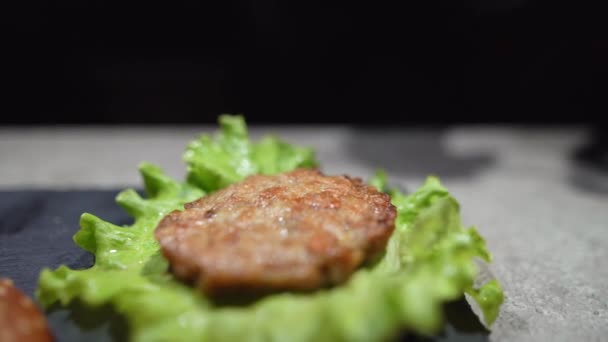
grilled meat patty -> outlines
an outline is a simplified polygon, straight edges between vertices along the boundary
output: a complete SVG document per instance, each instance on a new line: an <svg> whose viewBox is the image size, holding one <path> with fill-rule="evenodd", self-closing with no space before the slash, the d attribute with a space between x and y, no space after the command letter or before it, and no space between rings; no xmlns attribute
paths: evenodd
<svg viewBox="0 0 608 342"><path fill-rule="evenodd" d="M346 176L326 176L317 170L300 169L277 175L256 175L185 205L185 210L172 212L161 221L155 232L163 254L170 262L172 271L178 278L194 282L207 296L242 291L264 292L282 290L311 290L322 286L338 284L346 280L359 265L383 250L394 228L396 209L390 202L389 196L364 183L359 179Z"/></svg>
<svg viewBox="0 0 608 342"><path fill-rule="evenodd" d="M53 340L46 318L33 301L13 284L10 279L0 278L0 341L5 342L20 342L24 341L31 342L49 342Z"/></svg>

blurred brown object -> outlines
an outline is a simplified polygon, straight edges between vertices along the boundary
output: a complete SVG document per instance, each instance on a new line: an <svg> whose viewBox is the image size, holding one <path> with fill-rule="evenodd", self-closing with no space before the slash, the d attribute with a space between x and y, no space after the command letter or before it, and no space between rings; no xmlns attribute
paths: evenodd
<svg viewBox="0 0 608 342"><path fill-rule="evenodd" d="M33 342L52 341L53 339L44 316L32 300L14 286L13 282L9 279L4 278L0 278L0 342L24 341Z"/></svg>

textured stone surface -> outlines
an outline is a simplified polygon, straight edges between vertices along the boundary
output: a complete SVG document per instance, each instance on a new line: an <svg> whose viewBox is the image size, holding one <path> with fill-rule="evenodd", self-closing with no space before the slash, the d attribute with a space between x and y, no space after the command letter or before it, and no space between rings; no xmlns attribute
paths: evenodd
<svg viewBox="0 0 608 342"><path fill-rule="evenodd" d="M608 221L608 174L581 166L570 158L571 152L585 141L583 129L534 130L515 127L459 127L441 130L389 129L368 130L345 127L310 127L257 127L251 130L254 137L264 133L278 133L288 141L315 147L326 173L347 173L368 178L377 167L388 171L394 184L413 190L430 173L437 174L461 202L465 223L476 225L486 238L495 258L490 270L501 280L506 292L506 302L491 335L494 341L600 341L608 339ZM136 165L143 160L161 164L172 176L181 177L184 169L179 157L187 141L211 127L163 128L124 127L120 128L0 128L0 189L43 188L47 189L110 188L141 185Z"/></svg>

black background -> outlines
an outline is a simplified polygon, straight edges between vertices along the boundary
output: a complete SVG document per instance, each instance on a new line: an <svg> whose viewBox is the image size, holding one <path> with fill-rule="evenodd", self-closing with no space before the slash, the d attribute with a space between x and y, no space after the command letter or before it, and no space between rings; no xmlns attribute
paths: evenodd
<svg viewBox="0 0 608 342"><path fill-rule="evenodd" d="M576 123L598 121L594 116L607 110L604 99L608 62L608 40L603 36L602 11L579 7L574 3L519 0L418 1L399 6L376 2L323 3L283 1L179 1L157 6L151 3L114 5L106 1L71 1L49 2L37 0L13 4L3 12L3 60L4 104L0 124L95 123L213 123L219 113L244 113L250 123L325 123L329 122L429 124L472 122Z"/></svg>

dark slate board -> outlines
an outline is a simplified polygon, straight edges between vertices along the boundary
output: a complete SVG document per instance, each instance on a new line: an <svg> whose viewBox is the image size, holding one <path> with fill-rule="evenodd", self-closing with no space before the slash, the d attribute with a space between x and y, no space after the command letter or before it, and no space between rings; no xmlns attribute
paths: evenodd
<svg viewBox="0 0 608 342"><path fill-rule="evenodd" d="M97 191L81 190L77 191L0 191L0 277L12 278L16 286L33 297L39 273L43 267L55 268L63 264L76 269L90 267L93 263L93 256L75 245L71 238L79 228L78 224L80 215L84 212L89 212L115 224L130 224L132 220L113 202L118 190ZM126 324L115 316L109 308L102 308L92 313L75 304L68 308L55 308L48 313L49 323L58 341L112 341L125 339ZM446 307L449 323L443 333L432 339L426 339L415 336L405 336L405 340L444 341L488 341L488 334L478 322L465 300L461 300Z"/></svg>

